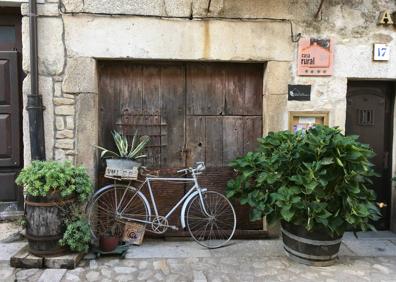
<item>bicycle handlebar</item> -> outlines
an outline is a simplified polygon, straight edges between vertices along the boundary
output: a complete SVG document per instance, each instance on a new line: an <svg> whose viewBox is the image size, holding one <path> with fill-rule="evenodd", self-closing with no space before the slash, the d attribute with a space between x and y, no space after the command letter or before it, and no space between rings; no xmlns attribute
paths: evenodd
<svg viewBox="0 0 396 282"><path fill-rule="evenodd" d="M177 173L190 173L194 172L196 173L201 172L206 169L206 167L204 163L205 162L196 162L195 167L193 167L182 169L177 171Z"/></svg>

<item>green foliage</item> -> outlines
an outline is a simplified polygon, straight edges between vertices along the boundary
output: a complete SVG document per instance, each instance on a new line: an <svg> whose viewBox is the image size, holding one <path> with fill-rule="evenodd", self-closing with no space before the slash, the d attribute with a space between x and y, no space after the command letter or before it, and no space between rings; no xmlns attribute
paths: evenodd
<svg viewBox="0 0 396 282"><path fill-rule="evenodd" d="M145 135L140 137L138 141L137 131L135 134L130 145L129 144L126 136L116 131L112 132L114 142L118 150L118 153L99 146L95 146L101 150L102 150L101 154L101 158L105 158L108 154L110 156L108 157L122 158L134 160L145 157L147 156L141 153L147 144L150 140L149 136Z"/></svg>
<svg viewBox="0 0 396 282"><path fill-rule="evenodd" d="M78 196L79 201L84 202L89 197L93 190L89 177L86 172L85 168L73 166L70 162L66 162L62 163L53 161L33 161L32 164L24 168L16 179L16 184L23 186L27 195L36 196L47 196L56 193L60 193L60 196L64 198L74 195Z"/></svg>
<svg viewBox="0 0 396 282"><path fill-rule="evenodd" d="M258 139L260 144L257 151L248 153L242 157L232 161L231 166L238 172L238 176L227 183L227 196L231 198L238 198L241 204L251 206L251 220L256 220L266 216L270 222L280 219L303 226L308 230L327 229L331 235L342 234L348 226L361 230L374 229L370 222L376 220L381 216L374 202L376 198L374 191L368 187L371 182L370 177L376 176L369 159L374 156L374 152L366 145L359 143L356 136L344 136L339 129L322 126L318 126L305 132L298 132L294 134L287 131L271 133L266 137Z"/></svg>
<svg viewBox="0 0 396 282"><path fill-rule="evenodd" d="M88 252L89 246L91 239L91 235L90 228L88 222L85 218L81 217L74 220L67 220L66 223L67 227L63 237L59 242L61 246L66 246L70 248L70 250L77 252Z"/></svg>

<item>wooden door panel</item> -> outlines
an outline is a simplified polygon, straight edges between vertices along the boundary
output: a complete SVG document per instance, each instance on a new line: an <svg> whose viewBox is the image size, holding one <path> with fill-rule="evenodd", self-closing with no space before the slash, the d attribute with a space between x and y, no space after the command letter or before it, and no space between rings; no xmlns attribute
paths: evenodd
<svg viewBox="0 0 396 282"><path fill-rule="evenodd" d="M20 156L20 128L19 105L18 73L17 56L17 52L9 51L11 52L0 52L0 134L2 137L0 143L0 168L3 167L18 167L21 163Z"/></svg>
<svg viewBox="0 0 396 282"><path fill-rule="evenodd" d="M12 126L11 125L12 123L10 114L0 114L0 133L5 133L4 135L2 134L2 138L0 138L0 159L11 159L12 157L12 134L9 134L11 131Z"/></svg>
<svg viewBox="0 0 396 282"><path fill-rule="evenodd" d="M262 117L261 115L259 116L248 116L244 117L243 122L243 154L245 154L256 149L257 149L258 144L257 142L257 138L262 136L263 127L262 122Z"/></svg>
<svg viewBox="0 0 396 282"><path fill-rule="evenodd" d="M186 148L188 148L186 163L187 166L192 166L195 162L200 161L205 161L205 154L207 143L206 145L205 124L205 116L186 116Z"/></svg>
<svg viewBox="0 0 396 282"><path fill-rule="evenodd" d="M10 91L10 71L9 69L10 61L6 59L0 59L0 105L10 105Z"/></svg>
<svg viewBox="0 0 396 282"><path fill-rule="evenodd" d="M243 117L239 116L227 116L223 118L223 165L227 166L227 165L231 160L235 159L235 157L243 155L244 143L244 134Z"/></svg>
<svg viewBox="0 0 396 282"><path fill-rule="evenodd" d="M392 101L390 97L394 94L392 84L379 82L355 82L348 85L347 104L346 135L359 135L359 141L366 144L369 144L376 154L371 161L375 165L374 169L381 177L372 177L373 185L370 185L375 191L377 195L377 201L388 205L381 210L383 217L375 226L379 229L387 229L389 225L390 208L391 156L391 143L392 130L391 126L392 114Z"/></svg>
<svg viewBox="0 0 396 282"><path fill-rule="evenodd" d="M10 201L15 201L17 196L16 194L19 189L20 191L20 188L16 186L15 181L18 172L13 171L11 172L6 172L0 171L0 200L5 202Z"/></svg>
<svg viewBox="0 0 396 282"><path fill-rule="evenodd" d="M205 146L206 150L205 151L205 162L206 166L211 167L223 167L223 118L218 116L207 116L205 120Z"/></svg>
<svg viewBox="0 0 396 282"><path fill-rule="evenodd" d="M184 166L186 154L183 154L185 134L185 85L184 81L185 77L185 67L180 65L161 66L161 117L166 124L166 143L161 152L161 167L167 167L171 168Z"/></svg>
<svg viewBox="0 0 396 282"><path fill-rule="evenodd" d="M187 115L224 115L225 97L224 98L225 88L225 70L222 64L204 63L190 63L186 65L187 71L187 98ZM216 95L208 95L208 93L216 93Z"/></svg>

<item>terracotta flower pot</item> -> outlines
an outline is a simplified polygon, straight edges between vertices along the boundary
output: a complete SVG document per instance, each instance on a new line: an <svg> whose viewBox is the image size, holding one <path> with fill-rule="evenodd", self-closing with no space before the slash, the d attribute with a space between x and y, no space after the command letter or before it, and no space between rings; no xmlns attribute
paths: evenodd
<svg viewBox="0 0 396 282"><path fill-rule="evenodd" d="M101 236L99 240L99 246L101 251L106 252L110 252L112 251L118 246L119 242L119 237L113 236Z"/></svg>

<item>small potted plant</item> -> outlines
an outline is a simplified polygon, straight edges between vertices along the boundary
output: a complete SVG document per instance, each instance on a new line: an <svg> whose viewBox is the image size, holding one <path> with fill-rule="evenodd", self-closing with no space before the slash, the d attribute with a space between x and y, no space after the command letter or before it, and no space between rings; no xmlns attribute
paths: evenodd
<svg viewBox="0 0 396 282"><path fill-rule="evenodd" d="M136 132L133 137L131 144L129 144L127 137L122 133L115 131L112 132L113 139L118 151L118 153L108 149L99 146L95 146L101 150L101 158L106 159L107 168L116 169L132 169L135 167L139 167L141 164L136 161L147 156L141 153L147 144L150 140L149 136L145 135L138 137Z"/></svg>
<svg viewBox="0 0 396 282"><path fill-rule="evenodd" d="M99 247L101 251L106 252L110 252L112 251L119 245L122 232L121 227L118 223L115 223L109 227L104 233L100 235L99 240Z"/></svg>
<svg viewBox="0 0 396 282"><path fill-rule="evenodd" d="M63 238L66 227L65 221L72 210L74 210L86 201L92 192L92 185L84 167L73 166L70 162L40 161L33 161L31 164L23 168L16 180L16 183L24 188L25 200L26 228L26 234L29 244L29 249L32 254L40 256L51 255L59 253L64 251L59 244L59 240Z"/></svg>
<svg viewBox="0 0 396 282"><path fill-rule="evenodd" d="M270 223L280 220L284 247L288 255L297 261L308 264L323 266L332 264L336 259L343 234L346 229L364 230L373 229L372 222L378 219L380 215L379 210L375 204L376 197L374 191L368 187L371 182L370 178L376 175L369 160L375 153L366 145L359 143L356 136L344 136L339 128L331 128L323 126L317 126L306 131L300 131L295 134L285 131L270 134L264 138L259 139L259 148L254 152L249 152L244 156L233 161L231 165L238 173L237 177L229 181L227 185L227 196L233 198L238 198L241 204L248 204L251 208L251 220L261 219L265 216Z"/></svg>

